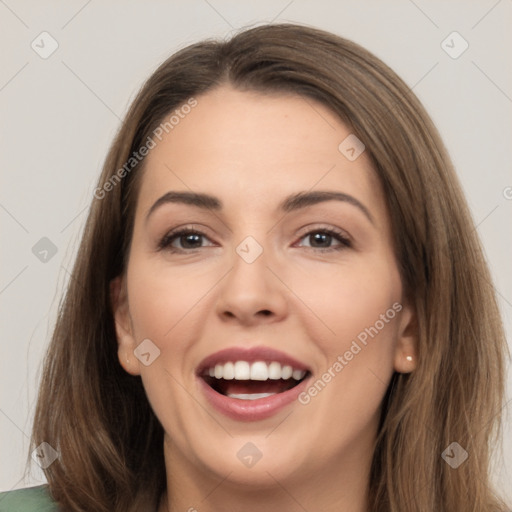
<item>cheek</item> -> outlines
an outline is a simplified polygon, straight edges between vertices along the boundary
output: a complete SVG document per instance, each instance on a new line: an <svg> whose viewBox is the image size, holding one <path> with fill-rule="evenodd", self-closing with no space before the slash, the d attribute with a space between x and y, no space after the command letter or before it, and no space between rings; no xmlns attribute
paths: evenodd
<svg viewBox="0 0 512 512"><path fill-rule="evenodd" d="M314 315L303 316L309 318L310 338L319 341L320 347L329 364L351 347L353 341L357 340L363 349L355 359L363 359L386 356L391 361L393 343L396 338L397 326L397 313L396 309L400 309L401 293L401 280L394 261L391 257L371 257L353 261L351 265L316 265L315 269L302 274L301 279L294 279L294 292L300 297Z"/></svg>
<svg viewBox="0 0 512 512"><path fill-rule="evenodd" d="M128 272L128 280L129 306L136 343L149 338L156 346L160 354L150 366L140 365L141 377L150 403L162 423L178 422L180 431L186 432L185 418L188 414L170 415L169 411L186 409L195 406L190 394L195 392L194 370L193 362L197 360L197 354L194 359L195 341L205 337L203 333L205 321L213 306L210 296L211 291L219 280L219 270L205 264L185 270L181 267L173 267L163 260L157 261L137 255L131 262Z"/></svg>
<svg viewBox="0 0 512 512"><path fill-rule="evenodd" d="M205 313L203 306L205 295L215 282L210 273L187 272L151 261L134 258L128 270L128 287L130 313L136 345L145 339L149 339L158 347L159 355L149 366L140 365L141 376L148 400L161 423L180 432L186 432L186 414L175 414L170 411L181 411L194 405L190 394L193 383L189 379L192 374L190 363L190 351L193 347L190 341L200 337L201 323L200 319Z"/></svg>
<svg viewBox="0 0 512 512"><path fill-rule="evenodd" d="M372 265L351 268L350 272L340 268L338 272L329 271L329 278L318 271L315 279L304 281L300 294L309 290L307 305L317 314L308 324L308 337L315 340L318 349L322 354L322 365L316 369L315 377L299 400L307 413L310 431L321 433L326 448L325 457L329 456L329 446L351 446L359 435L373 436L380 412L380 407L393 372L394 348L397 336L401 296L400 278L395 266L377 262Z"/></svg>
<svg viewBox="0 0 512 512"><path fill-rule="evenodd" d="M177 334L186 327L188 333L195 324L190 322L190 318L194 317L206 295L218 279L214 273L205 269L198 272L193 270L185 271L178 267L172 268L157 262L153 264L150 260L143 262L134 261L133 271L128 273L128 282L130 302L130 312L137 339L146 337L157 340L165 346L172 341L175 348L179 346Z"/></svg>

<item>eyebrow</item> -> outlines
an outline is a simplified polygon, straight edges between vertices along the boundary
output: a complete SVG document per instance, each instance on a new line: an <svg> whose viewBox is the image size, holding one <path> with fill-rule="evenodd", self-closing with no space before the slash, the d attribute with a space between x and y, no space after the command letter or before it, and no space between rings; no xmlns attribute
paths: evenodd
<svg viewBox="0 0 512 512"><path fill-rule="evenodd" d="M345 193L333 191L305 191L290 195L281 202L278 209L286 213L298 210L313 205L328 201L334 200L344 202L358 208L368 219L374 225L374 220L368 209L358 200L354 197ZM218 198L209 194L183 191L170 191L159 198L150 208L146 216L146 223L154 211L164 204L173 203L180 203L214 211L221 211L223 207L222 201Z"/></svg>

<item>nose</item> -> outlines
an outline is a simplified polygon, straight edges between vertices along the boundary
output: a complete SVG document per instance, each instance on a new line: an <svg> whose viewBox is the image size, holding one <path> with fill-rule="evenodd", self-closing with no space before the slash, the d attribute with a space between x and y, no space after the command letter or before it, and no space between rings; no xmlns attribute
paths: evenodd
<svg viewBox="0 0 512 512"><path fill-rule="evenodd" d="M222 281L216 306L217 313L224 322L231 322L246 326L250 326L260 323L271 323L282 320L286 316L288 305L286 294L286 287L279 278L275 268L269 268L270 259L265 249L261 254L253 261L235 252L231 269Z"/></svg>

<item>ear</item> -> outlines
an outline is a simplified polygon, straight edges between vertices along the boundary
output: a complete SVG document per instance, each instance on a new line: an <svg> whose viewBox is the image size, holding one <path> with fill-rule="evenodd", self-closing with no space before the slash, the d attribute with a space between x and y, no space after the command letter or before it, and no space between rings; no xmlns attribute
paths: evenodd
<svg viewBox="0 0 512 512"><path fill-rule="evenodd" d="M405 304L402 308L397 319L398 323L397 336L397 340L395 348L394 363L395 370L399 373L409 373L415 370L418 360L418 328L416 312L411 304Z"/></svg>
<svg viewBox="0 0 512 512"><path fill-rule="evenodd" d="M110 282L110 296L116 331L118 347L118 357L121 365L130 375L140 375L140 371L139 362L135 356L134 351L136 347L135 339L129 308L127 292L126 280L124 276L118 276Z"/></svg>

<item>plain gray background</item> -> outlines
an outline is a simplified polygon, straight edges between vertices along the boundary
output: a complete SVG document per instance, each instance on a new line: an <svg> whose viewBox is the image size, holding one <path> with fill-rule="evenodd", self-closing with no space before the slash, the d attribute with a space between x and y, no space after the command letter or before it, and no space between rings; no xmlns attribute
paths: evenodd
<svg viewBox="0 0 512 512"><path fill-rule="evenodd" d="M35 464L31 476L22 479L43 353L50 339L58 305L69 276L79 237L107 149L129 104L140 86L161 61L178 49L205 37L226 37L242 27L269 22L297 22L325 29L358 42L390 65L418 95L435 122L455 163L490 265L507 332L511 335L512 289L510 221L512 209L512 177L510 172L512 132L512 68L510 59L512 0L458 1L395 0L391 1L342 1L268 0L251 3L223 0L201 0L160 2L88 0L61 2L0 0L0 44L3 49L0 70L1 154L0 222L2 231L0 289L1 318L0 401L0 491L32 485L45 481L41 471ZM512 499L512 424L509 416L504 425L504 454L495 459L495 478L500 489ZM41 262L32 249L44 236L53 242L57 252ZM508 371L508 401L512 395L512 374ZM58 43L57 51L43 59L40 54L50 50ZM510 413L512 402L507 402L504 413ZM457 55L467 41L466 52ZM450 34L456 30L464 40Z"/></svg>

